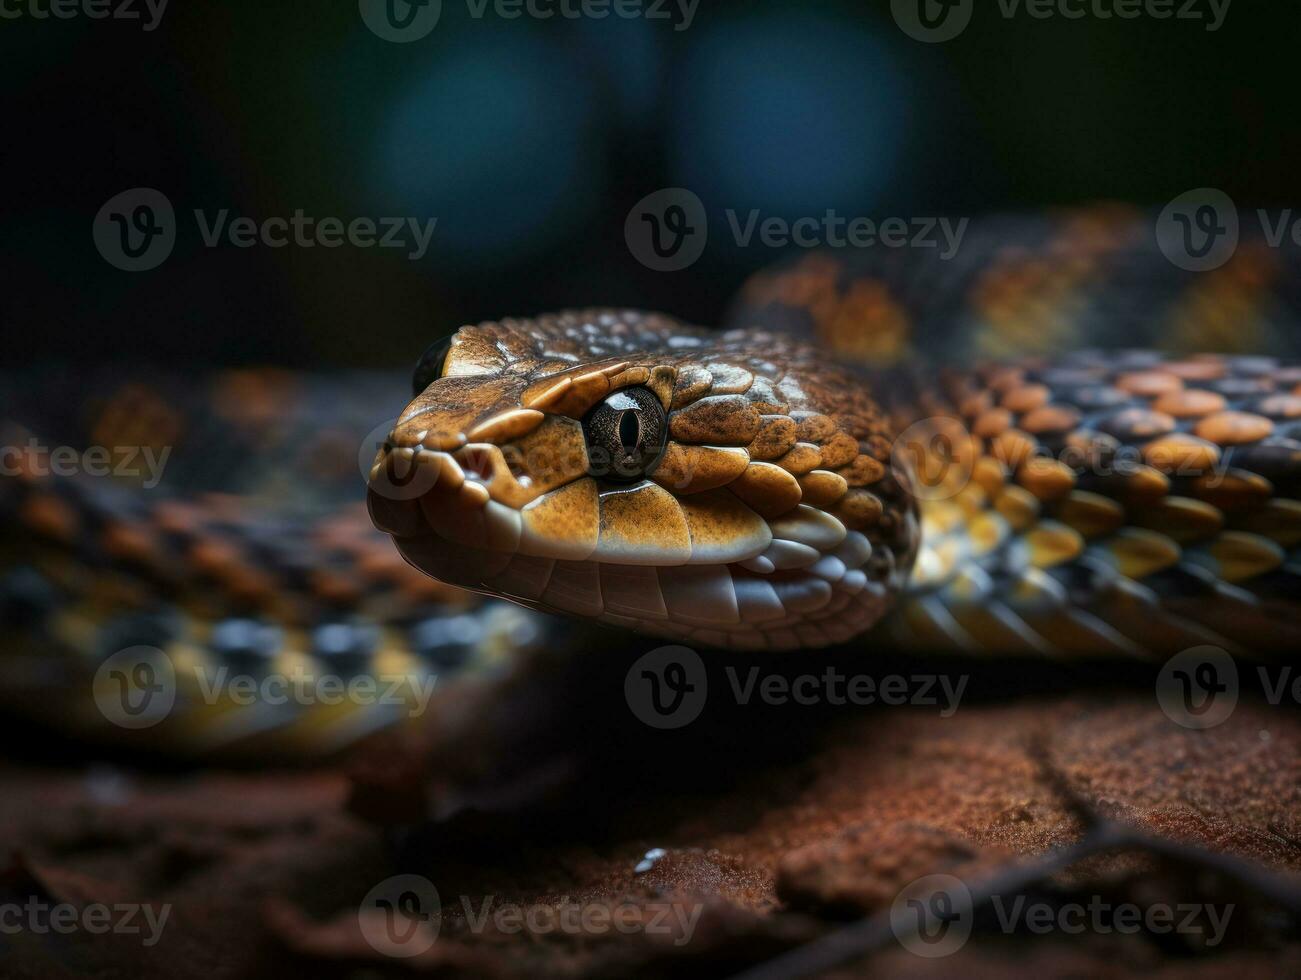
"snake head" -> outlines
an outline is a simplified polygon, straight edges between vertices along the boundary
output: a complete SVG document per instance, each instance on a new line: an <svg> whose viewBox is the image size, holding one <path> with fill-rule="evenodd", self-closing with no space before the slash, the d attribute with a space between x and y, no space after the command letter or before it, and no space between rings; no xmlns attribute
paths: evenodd
<svg viewBox="0 0 1301 980"><path fill-rule="evenodd" d="M714 333L653 314L597 310L463 327L452 338L439 364L423 359L414 397L376 457L368 492L371 515L413 565L440 580L535 607L712 646L778 649L839 643L873 625L906 577L917 547L917 517L906 483L889 465L890 432L862 382L801 346L755 332Z"/></svg>

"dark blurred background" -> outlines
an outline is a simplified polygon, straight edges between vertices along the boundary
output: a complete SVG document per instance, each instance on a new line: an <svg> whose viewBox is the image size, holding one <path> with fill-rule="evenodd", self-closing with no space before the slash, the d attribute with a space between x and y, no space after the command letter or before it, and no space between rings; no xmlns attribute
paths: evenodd
<svg viewBox="0 0 1301 980"><path fill-rule="evenodd" d="M5 216L0 240L2 351L13 362L142 358L162 362L404 366L433 338L465 322L574 305L615 304L660 308L693 320L714 323L746 273L778 256L713 234L703 258L681 273L657 273L636 262L624 244L624 220L635 201L660 187L686 186L702 197L713 224L726 208L795 216L833 209L850 216L965 214L1111 199L1158 205L1191 187L1217 186L1246 206L1294 203L1301 133L1296 124L1295 58L1301 46L1301 18L1293 3L1236 2L1216 33L1204 21L1002 18L995 3L979 0L971 27L950 43L922 45L896 27L888 3L701 1L688 26L673 2L669 20L532 18L470 17L465 0L444 0L437 28L412 44L387 43L364 25L357 3L174 2L150 32L137 20L34 17L50 0L4 0L23 16L0 18ZM238 216L438 217L430 251L416 262L399 249L204 246L191 213L196 208ZM175 205L180 231L171 257L150 272L123 273L103 260L91 240L92 220L110 197L136 186L157 188Z"/></svg>

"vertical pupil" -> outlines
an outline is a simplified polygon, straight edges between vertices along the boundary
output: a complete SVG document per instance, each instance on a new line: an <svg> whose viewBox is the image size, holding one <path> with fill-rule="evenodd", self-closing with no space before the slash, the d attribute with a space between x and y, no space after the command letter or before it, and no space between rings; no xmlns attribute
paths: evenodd
<svg viewBox="0 0 1301 980"><path fill-rule="evenodd" d="M621 415L618 430L620 443L626 453L630 455L636 452L641 433L641 428L639 414L632 410L625 410Z"/></svg>

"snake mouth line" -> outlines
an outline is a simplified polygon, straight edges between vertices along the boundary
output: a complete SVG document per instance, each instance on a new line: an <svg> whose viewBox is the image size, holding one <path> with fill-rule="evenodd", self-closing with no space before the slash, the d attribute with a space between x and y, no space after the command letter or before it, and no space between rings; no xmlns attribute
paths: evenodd
<svg viewBox="0 0 1301 980"><path fill-rule="evenodd" d="M706 645L754 649L782 649L846 641L882 613L889 600L888 588L866 570L873 562L873 546L864 534L847 530L834 518L804 504L782 519L764 520L751 512L740 534L727 520L745 506L722 489L699 500L679 500L648 480L632 486L603 485L592 477L580 477L516 509L492 498L480 475L462 463L465 451L412 453L409 461L433 480L419 495L396 502L371 488L370 503L374 522L391 534L404 558L417 568L444 581L537 608ZM661 537L668 510L643 525L635 512L671 507L687 531L679 548ZM402 453L376 462L379 469L409 458ZM646 542L633 541L632 528L646 529Z"/></svg>

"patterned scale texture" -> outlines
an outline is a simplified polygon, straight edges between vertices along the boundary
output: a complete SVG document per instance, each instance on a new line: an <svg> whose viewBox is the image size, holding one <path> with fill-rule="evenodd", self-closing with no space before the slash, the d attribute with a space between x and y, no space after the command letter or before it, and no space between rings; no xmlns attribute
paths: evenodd
<svg viewBox="0 0 1301 980"><path fill-rule="evenodd" d="M1055 358L1028 358L960 371L951 368L896 392L900 424L916 423L901 439L902 451L917 464L924 540L908 601L886 627L898 642L927 648L1082 655L1162 655L1207 642L1240 653L1294 650L1301 637L1296 605L1301 583L1301 368L1269 357L1212 355L1181 357L1141 351L1078 351Z"/></svg>
<svg viewBox="0 0 1301 980"><path fill-rule="evenodd" d="M1196 273L1175 266L1157 246L1157 213L1121 204L971 219L951 257L946 247L863 248L804 252L755 274L741 289L726 320L735 327L762 326L791 333L864 362L886 364L910 361L920 354L930 359L964 364L975 358L1014 357L1029 353L1056 354L1089 347L1130 348L1301 356L1301 249L1287 237L1275 246L1255 213L1242 212L1239 246L1225 265ZM938 230L927 237L943 246Z"/></svg>
<svg viewBox="0 0 1301 980"><path fill-rule="evenodd" d="M491 668L541 642L542 622L505 603L492 603L430 579L403 562L366 514L361 463L368 433L390 415L407 378L391 374L302 375L272 370L237 370L204 375L108 368L79 374L34 370L4 380L0 420L6 474L0 480L0 621L0 691L9 707L95 739L131 737L108 723L89 694L95 669L114 653L144 645L164 651L174 668L179 707L150 733L153 746L185 754L317 756L402 719L435 686ZM216 677L381 678L385 697L372 703L250 703L211 694Z"/></svg>

